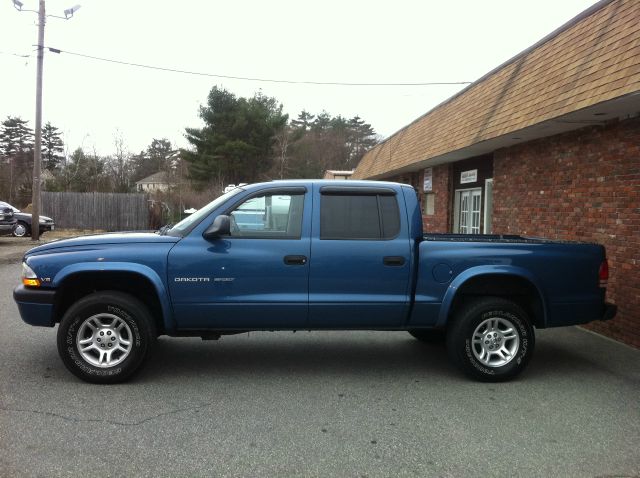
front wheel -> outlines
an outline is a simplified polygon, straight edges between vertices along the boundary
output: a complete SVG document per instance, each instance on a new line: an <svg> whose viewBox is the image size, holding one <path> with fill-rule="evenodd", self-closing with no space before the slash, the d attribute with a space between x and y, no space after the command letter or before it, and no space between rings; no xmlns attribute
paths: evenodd
<svg viewBox="0 0 640 478"><path fill-rule="evenodd" d="M76 376L88 382L97 383L115 383L125 381L140 367L155 342L156 334L153 320L146 306L130 295L114 291L103 291L94 293L81 299L71 306L64 316L59 327L57 337L58 351L66 367Z"/></svg>
<svg viewBox="0 0 640 478"><path fill-rule="evenodd" d="M517 304L506 299L489 297L472 301L457 313L447 332L447 350L452 361L468 375L481 381L496 382L509 380L522 372L533 354L535 342L534 331L526 312Z"/></svg>
<svg viewBox="0 0 640 478"><path fill-rule="evenodd" d="M18 221L13 231L13 235L16 237L23 237L29 234L30 234L30 230L29 226L25 223L21 221Z"/></svg>

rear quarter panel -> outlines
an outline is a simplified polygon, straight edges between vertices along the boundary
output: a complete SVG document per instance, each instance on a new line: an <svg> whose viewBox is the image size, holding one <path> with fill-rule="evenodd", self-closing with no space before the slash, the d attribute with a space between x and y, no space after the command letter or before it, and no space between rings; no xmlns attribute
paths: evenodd
<svg viewBox="0 0 640 478"><path fill-rule="evenodd" d="M418 276L416 287L414 308L409 321L410 325L431 326L443 326L449 314L451 304L461 286L471 278L487 274L500 274L520 277L530 282L540 294L544 310L544 325L549 327L583 323L599 318L604 300L604 290L599 287L598 275L599 267L605 256L604 248L600 245L590 244L545 242L539 243L464 242L444 241L424 241L419 244Z"/></svg>

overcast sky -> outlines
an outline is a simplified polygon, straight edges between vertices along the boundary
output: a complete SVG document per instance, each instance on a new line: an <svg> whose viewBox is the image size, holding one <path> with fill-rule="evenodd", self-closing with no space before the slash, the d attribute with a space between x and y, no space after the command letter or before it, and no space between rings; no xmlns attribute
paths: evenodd
<svg viewBox="0 0 640 478"><path fill-rule="evenodd" d="M48 19L44 42L47 46L95 56L171 68L223 75L306 81L396 83L473 81L529 46L593 4L595 0L455 0L321 1L199 0L183 1L145 0L47 0L47 13L62 15L62 11L79 1L83 6L70 21ZM79 146L105 154L113 152L113 136L120 133L131 152L143 150L154 138L168 138L178 146L187 146L182 133L187 126L201 126L197 111L213 85L221 86L240 96L250 96L259 90L278 99L292 118L303 109L316 113L325 110L334 115L361 116L383 136L387 137L459 90L461 86L374 87L293 85L222 79L140 69L63 54L45 53L43 118L62 129L69 151ZM17 115L34 125L36 58L19 58L9 53L32 54L37 40L36 13L15 11L11 0L0 0L0 118ZM26 8L37 9L38 0L21 0Z"/></svg>

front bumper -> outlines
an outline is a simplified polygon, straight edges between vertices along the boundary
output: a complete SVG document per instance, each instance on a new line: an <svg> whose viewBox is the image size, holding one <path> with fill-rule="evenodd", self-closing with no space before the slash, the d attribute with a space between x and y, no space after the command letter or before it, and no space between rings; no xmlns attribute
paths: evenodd
<svg viewBox="0 0 640 478"><path fill-rule="evenodd" d="M55 228L55 224L53 223L40 223L39 225L39 229L40 233L46 232L49 231L53 231Z"/></svg>
<svg viewBox="0 0 640 478"><path fill-rule="evenodd" d="M41 326L52 327L55 325L54 316L55 290L26 288L23 284L14 289L13 295L14 299L17 304L22 320L26 323L35 326Z"/></svg>

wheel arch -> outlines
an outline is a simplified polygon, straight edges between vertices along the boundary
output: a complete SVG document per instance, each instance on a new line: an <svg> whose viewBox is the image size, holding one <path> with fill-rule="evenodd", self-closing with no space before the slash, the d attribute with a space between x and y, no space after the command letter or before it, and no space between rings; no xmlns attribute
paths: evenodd
<svg viewBox="0 0 640 478"><path fill-rule="evenodd" d="M66 267L57 274L52 283L57 290L54 308L54 322L59 322L68 308L79 299L94 292L107 290L123 292L133 296L145 303L154 318L156 327L160 334L172 332L174 328L173 316L166 289L157 273L148 267L141 264L103 263L98 270L95 263L78 263Z"/></svg>
<svg viewBox="0 0 640 478"><path fill-rule="evenodd" d="M439 314L437 326L445 327L451 317L469 297L481 297L488 296L499 297L512 300L522 307L530 316L534 326L538 328L546 328L547 318L547 308L545 298L542 289L534 276L527 270L516 267L492 266L481 266L464 271L454 279L446 291Z"/></svg>

